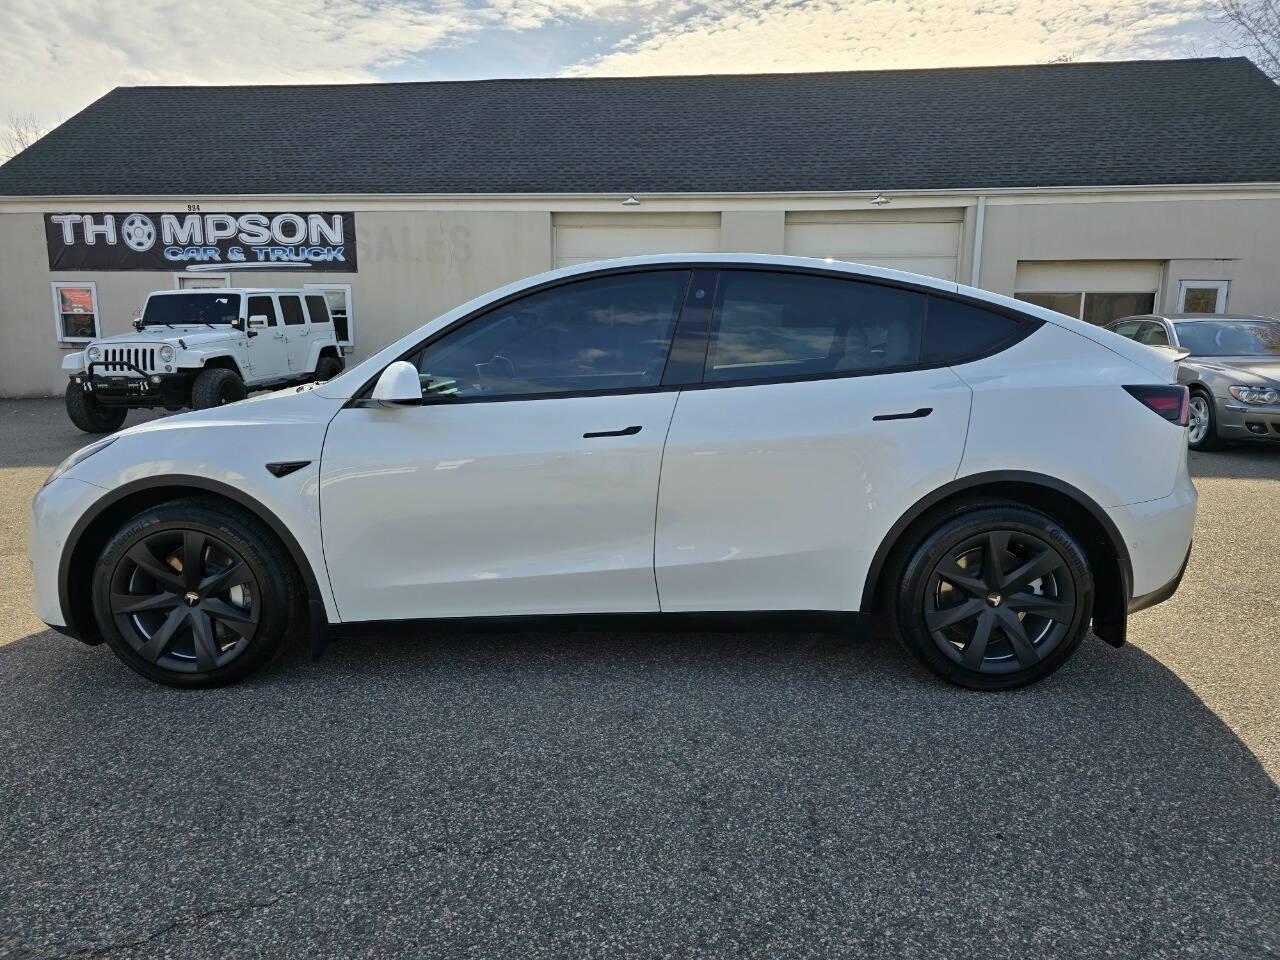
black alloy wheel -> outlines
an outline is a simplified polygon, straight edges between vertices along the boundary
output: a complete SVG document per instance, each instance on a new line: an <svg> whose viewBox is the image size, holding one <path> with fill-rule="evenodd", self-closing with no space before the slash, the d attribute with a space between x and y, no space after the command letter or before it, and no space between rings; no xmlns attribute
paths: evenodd
<svg viewBox="0 0 1280 960"><path fill-rule="evenodd" d="M169 529L144 537L129 549L113 573L110 606L111 615L124 640L145 660L167 670L182 672L210 672L226 665L245 651L257 631L260 614L260 589L256 579L242 557L226 543L199 530Z"/></svg>
<svg viewBox="0 0 1280 960"><path fill-rule="evenodd" d="M224 685L250 673L275 656L291 626L304 620L303 591L291 558L273 534L255 518L224 502L196 497L155 506L127 522L104 546L93 575L94 616L105 640L126 664L149 679L175 686L200 687Z"/></svg>
<svg viewBox="0 0 1280 960"><path fill-rule="evenodd" d="M1028 532L998 529L971 536L952 547L934 566L923 602L924 621L940 651L966 669L989 674L1006 673L1035 667L1059 645L1075 619L1075 585L1065 557L1051 544Z"/></svg>
<svg viewBox="0 0 1280 960"><path fill-rule="evenodd" d="M1043 513L1015 504L969 504L943 517L906 552L894 580L899 585L893 605L894 629L904 646L934 672L963 686L991 690L1013 688L1045 677L1067 660L1087 634L1095 587L1083 550L1069 531Z"/></svg>

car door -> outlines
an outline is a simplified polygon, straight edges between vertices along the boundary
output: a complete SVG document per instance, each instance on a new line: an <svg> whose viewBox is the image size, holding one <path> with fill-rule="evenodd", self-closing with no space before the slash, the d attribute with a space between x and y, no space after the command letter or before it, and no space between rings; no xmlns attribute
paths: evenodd
<svg viewBox="0 0 1280 960"><path fill-rule="evenodd" d="M662 610L858 610L867 567L889 528L916 500L954 478L962 456L972 393L945 365L946 343L931 357L922 343L931 297L924 292L819 274L724 269L715 292L702 384L682 391L673 416L663 457L655 547L656 577Z"/></svg>
<svg viewBox="0 0 1280 960"><path fill-rule="evenodd" d="M296 374L307 369L307 362L310 344L310 327L302 304L301 297L295 294L279 294L278 299L283 320L283 329L287 370L288 374Z"/></svg>
<svg viewBox="0 0 1280 960"><path fill-rule="evenodd" d="M659 609L653 574L653 542L659 471L664 441L677 393L661 383L674 328L689 276L687 269L617 273L574 281L526 294L452 327L411 355L423 384L422 406L384 406L358 399L340 412L329 426L321 466L321 501L325 557L340 615L347 621L577 612L645 612Z"/></svg>
<svg viewBox="0 0 1280 960"><path fill-rule="evenodd" d="M263 316L267 318L266 326L261 328L250 328L257 334L248 341L248 356L254 380L271 380L287 376L288 366L284 327L281 322L277 305L273 296L266 294L255 294L248 297L247 317Z"/></svg>

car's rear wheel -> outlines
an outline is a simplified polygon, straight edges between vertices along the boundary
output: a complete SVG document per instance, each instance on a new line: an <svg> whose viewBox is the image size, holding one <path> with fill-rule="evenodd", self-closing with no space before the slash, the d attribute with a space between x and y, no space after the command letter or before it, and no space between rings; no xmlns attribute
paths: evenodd
<svg viewBox="0 0 1280 960"><path fill-rule="evenodd" d="M1188 444L1191 449L1206 451L1221 449L1222 443L1216 432L1216 417L1213 398L1201 389L1191 391L1189 402Z"/></svg>
<svg viewBox="0 0 1280 960"><path fill-rule="evenodd" d="M247 392L244 382L234 370L223 368L212 368L201 371L192 383L191 402L192 409L204 409L235 402L245 399Z"/></svg>
<svg viewBox="0 0 1280 960"><path fill-rule="evenodd" d="M300 593L289 559L273 536L253 518L212 501L184 500L158 506L134 518L112 537L102 551L94 573L93 592L95 619L110 647L131 668L150 679L173 686L208 687L233 682L263 665L279 650L291 622L300 614Z"/></svg>
<svg viewBox="0 0 1280 960"><path fill-rule="evenodd" d="M1082 548L1068 531L1043 513L1013 504L978 507L958 514L925 534L907 554L892 609L895 632L905 647L935 673L963 686L987 690L1011 689L1044 678L1066 662L1087 633L1095 586Z"/></svg>
<svg viewBox="0 0 1280 960"><path fill-rule="evenodd" d="M105 407L79 384L72 382L68 384L65 396L65 405L69 418L76 427L85 432L92 433L112 433L122 426L127 416L127 409L123 407Z"/></svg>

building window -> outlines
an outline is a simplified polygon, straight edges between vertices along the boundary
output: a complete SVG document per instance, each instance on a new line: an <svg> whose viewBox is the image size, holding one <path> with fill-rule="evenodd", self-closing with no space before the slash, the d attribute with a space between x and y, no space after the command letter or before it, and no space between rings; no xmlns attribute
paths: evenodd
<svg viewBox="0 0 1280 960"><path fill-rule="evenodd" d="M324 297L332 320L334 324L337 341L344 346L354 346L354 315L352 305L352 289L350 284L305 284L303 289L308 292L321 293Z"/></svg>
<svg viewBox="0 0 1280 960"><path fill-rule="evenodd" d="M1102 326L1127 316L1150 313L1154 310L1155 292L1095 292L1081 291L1077 292L1015 292L1015 298Z"/></svg>
<svg viewBox="0 0 1280 960"><path fill-rule="evenodd" d="M1224 313L1226 308L1228 281L1208 281L1184 280L1179 283L1179 294L1177 312L1184 313L1196 313L1219 314Z"/></svg>
<svg viewBox="0 0 1280 960"><path fill-rule="evenodd" d="M189 273L175 275L175 289L184 289L226 288L230 286L230 275L226 273Z"/></svg>
<svg viewBox="0 0 1280 960"><path fill-rule="evenodd" d="M52 287L56 336L60 343L79 343L91 340L99 336L99 316L95 282L53 282Z"/></svg>

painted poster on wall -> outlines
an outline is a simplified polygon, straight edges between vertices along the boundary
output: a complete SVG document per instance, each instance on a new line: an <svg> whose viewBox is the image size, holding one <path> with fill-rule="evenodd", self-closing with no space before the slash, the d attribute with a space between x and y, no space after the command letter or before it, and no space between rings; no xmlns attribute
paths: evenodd
<svg viewBox="0 0 1280 960"><path fill-rule="evenodd" d="M50 270L227 272L233 270L278 270L357 273L355 214L351 212L147 213L45 213L44 220Z"/></svg>

